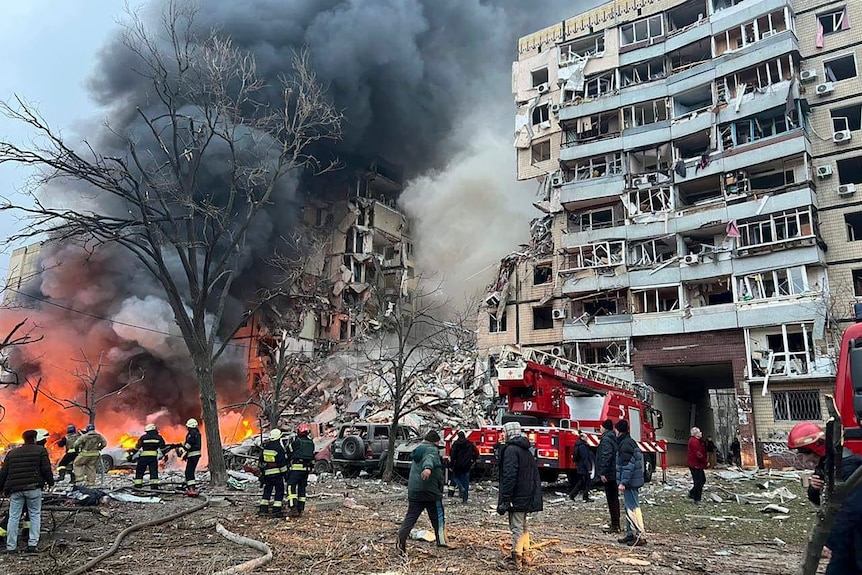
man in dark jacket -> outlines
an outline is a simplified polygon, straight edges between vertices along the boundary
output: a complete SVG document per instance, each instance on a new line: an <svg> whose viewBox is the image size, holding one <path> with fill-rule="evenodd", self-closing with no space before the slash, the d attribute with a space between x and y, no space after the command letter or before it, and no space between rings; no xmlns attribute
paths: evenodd
<svg viewBox="0 0 862 575"><path fill-rule="evenodd" d="M629 434L629 425L627 421L621 420L615 424L618 440L617 465L617 473L618 491L622 493L626 512L626 536L618 541L631 546L639 546L647 544L643 536L645 531L641 509L639 505L639 488L644 485L644 463L643 456L638 445Z"/></svg>
<svg viewBox="0 0 862 575"><path fill-rule="evenodd" d="M411 464L408 482L408 509L397 535L396 550L405 555L407 538L423 510L427 513L435 534L436 541L438 546L446 547L444 512L443 504L444 474L438 446L440 439L439 433L432 430L425 435L423 442L414 449L411 455Z"/></svg>
<svg viewBox="0 0 862 575"><path fill-rule="evenodd" d="M701 503L703 488L706 482L705 469L707 465L707 453L700 428L694 427L691 430L691 436L688 443L687 456L687 466L689 467L693 482L693 488L688 492L688 497L693 500L696 505Z"/></svg>
<svg viewBox="0 0 862 575"><path fill-rule="evenodd" d="M23 433L24 445L9 452L0 471L0 490L8 496L10 501L10 511L7 528L6 549L7 553L14 553L17 547L18 529L22 513L26 504L30 521L27 552L36 552L40 536L42 491L43 485L54 486L54 480L48 453L45 447L36 444L36 430L28 430Z"/></svg>
<svg viewBox="0 0 862 575"><path fill-rule="evenodd" d="M602 424L604 431L598 448L596 460L596 473L599 477L604 487L608 507L610 515L610 525L606 532L611 533L617 533L621 532L619 495L617 487L616 474L617 438L613 430L613 423L611 419L606 419Z"/></svg>
<svg viewBox="0 0 862 575"><path fill-rule="evenodd" d="M453 480L455 485L459 490L461 498L464 503L468 501L470 477L470 471L473 465L479 456L477 447L470 441L466 437L464 431L459 431L457 440L452 445L450 452L450 462L453 475Z"/></svg>
<svg viewBox="0 0 862 575"><path fill-rule="evenodd" d="M833 525L826 542L825 553L830 559L825 574L830 575L857 574L862 573L862 487L858 487L848 494L836 516ZM806 463L815 465L815 473L810 479L808 494L809 500L816 505L821 505L821 491L824 486L826 452L825 433L819 425L813 422L801 422L792 429L788 437L788 447L798 451ZM836 481L846 481L862 463L862 458L845 448L842 454L842 461Z"/></svg>
<svg viewBox="0 0 862 575"><path fill-rule="evenodd" d="M741 447L740 442L738 438L734 438L734 439L730 446L731 459L733 464L740 467L742 466L741 457Z"/></svg>
<svg viewBox="0 0 862 575"><path fill-rule="evenodd" d="M537 461L532 453L529 440L523 436L520 424L516 422L509 422L504 425L506 443L499 453L498 466L500 471L497 512L501 515L508 513L509 526L512 536L512 553L507 559L507 567L519 568L523 565L525 548L530 540L527 524L527 513L541 511L543 507L541 484Z"/></svg>
<svg viewBox="0 0 862 575"><path fill-rule="evenodd" d="M582 490L583 493L583 501L589 501L589 489L592 478L593 457L589 447L586 442L586 434L581 432L575 446L574 461L576 468L576 478L573 486L568 496L573 501Z"/></svg>

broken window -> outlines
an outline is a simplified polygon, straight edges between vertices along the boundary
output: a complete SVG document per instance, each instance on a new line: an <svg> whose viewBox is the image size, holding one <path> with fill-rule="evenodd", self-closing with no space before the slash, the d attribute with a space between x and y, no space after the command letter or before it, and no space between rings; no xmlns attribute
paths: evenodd
<svg viewBox="0 0 862 575"><path fill-rule="evenodd" d="M708 15L707 8L705 0L690 0L667 11L668 27L671 32L679 32L697 23L703 22Z"/></svg>
<svg viewBox="0 0 862 575"><path fill-rule="evenodd" d="M835 59L824 61L824 69L825 77L827 81L835 82L852 78L857 76L855 57L852 53Z"/></svg>
<svg viewBox="0 0 862 575"><path fill-rule="evenodd" d="M532 311L533 319L533 330L541 330L552 329L554 326L552 307L534 307Z"/></svg>
<svg viewBox="0 0 862 575"><path fill-rule="evenodd" d="M507 325L505 312L499 320L493 315L489 314L489 333L499 333L507 331Z"/></svg>
<svg viewBox="0 0 862 575"><path fill-rule="evenodd" d="M711 85L706 85L683 93L673 97L673 114L674 118L681 118L692 114L695 112L704 112L711 108L713 104L712 92Z"/></svg>
<svg viewBox="0 0 862 575"><path fill-rule="evenodd" d="M695 282L690 282L685 284L687 304L693 308L733 303L733 299L731 278L727 277L723 277Z"/></svg>
<svg viewBox="0 0 862 575"><path fill-rule="evenodd" d="M646 214L665 211L672 209L671 195L671 191L669 187L660 187L656 188L639 189L628 192L629 206L629 215L642 214Z"/></svg>
<svg viewBox="0 0 862 575"><path fill-rule="evenodd" d="M812 420L819 421L823 418L820 402L820 392L816 390L806 390L802 391L772 391L774 421L808 421Z"/></svg>
<svg viewBox="0 0 862 575"><path fill-rule="evenodd" d="M551 263L541 263L543 264L538 264L534 267L533 280L533 285L540 285L549 283L553 281L553 268Z"/></svg>
<svg viewBox="0 0 862 575"><path fill-rule="evenodd" d="M613 266L625 264L625 241L608 241L594 244L579 246L574 249L574 253L570 256L571 267L577 269Z"/></svg>
<svg viewBox="0 0 862 575"><path fill-rule="evenodd" d="M609 137L613 137L619 134L620 130L619 114L616 112L602 114L579 118L567 123L565 127L563 147L566 147L591 140Z"/></svg>
<svg viewBox="0 0 862 575"><path fill-rule="evenodd" d="M621 46L626 46L637 43L646 41L652 38L656 38L661 37L664 33L663 18L660 14L631 23L622 25L620 28Z"/></svg>
<svg viewBox="0 0 862 575"><path fill-rule="evenodd" d="M713 176L705 178L700 178L678 185L679 198L678 207L688 207L710 202L724 197L721 187L721 180L720 176Z"/></svg>
<svg viewBox="0 0 862 575"><path fill-rule="evenodd" d="M862 241L862 212L852 212L844 215L844 218L847 229L848 241Z"/></svg>
<svg viewBox="0 0 862 575"><path fill-rule="evenodd" d="M862 183L862 156L858 156L839 160L837 162L837 168L839 176L839 182L841 185L850 184L857 184Z"/></svg>
<svg viewBox="0 0 862 575"><path fill-rule="evenodd" d="M784 324L779 327L762 331L751 331L747 332L748 345L751 350L751 363L749 367L753 375L762 377L767 375L790 376L802 375L809 373L814 360L814 348L812 336L813 323Z"/></svg>
<svg viewBox="0 0 862 575"><path fill-rule="evenodd" d="M849 106L829 110L833 123L833 132L847 130L856 131L862 129L862 103Z"/></svg>
<svg viewBox="0 0 862 575"><path fill-rule="evenodd" d="M699 158L710 153L711 143L709 131L703 131L678 139L675 144L678 159L688 159Z"/></svg>
<svg viewBox="0 0 862 575"><path fill-rule="evenodd" d="M850 28L850 24L849 19L846 18L846 7L841 8L817 15L819 28L821 27L824 35L832 34Z"/></svg>
<svg viewBox="0 0 862 575"><path fill-rule="evenodd" d="M675 311L680 310L679 290L679 285L660 288L653 288L641 290L631 290L631 313L636 314L666 312Z"/></svg>
<svg viewBox="0 0 862 575"><path fill-rule="evenodd" d="M670 144L664 144L655 148L650 148L632 151L627 153L628 173L633 176L644 176L633 179L632 184L638 187L661 184L669 181L669 171L671 155L671 149ZM639 184L634 180L640 180Z"/></svg>
<svg viewBox="0 0 862 575"><path fill-rule="evenodd" d="M577 232L605 228L614 226L616 222L615 219L613 205L604 207L568 213L569 231Z"/></svg>
<svg viewBox="0 0 862 575"><path fill-rule="evenodd" d="M618 301L614 299L597 299L589 301L584 301L582 307L584 313L590 316L601 316L614 315L619 314Z"/></svg>
<svg viewBox="0 0 862 575"><path fill-rule="evenodd" d="M796 211L784 212L759 221L748 221L737 225L740 233L739 243L740 247L749 247L784 242L805 237L813 237L813 228L811 220L811 214L808 208Z"/></svg>
<svg viewBox="0 0 862 575"><path fill-rule="evenodd" d="M546 67L531 72L532 87L535 88L541 85L549 83L549 75L548 68Z"/></svg>
<svg viewBox="0 0 862 575"><path fill-rule="evenodd" d="M622 68L621 69L621 87L625 87L659 80L665 77L666 73L664 58L657 58Z"/></svg>
<svg viewBox="0 0 862 575"><path fill-rule="evenodd" d="M787 115L784 106L775 108L754 116L726 124L721 125L719 129L721 136L723 149L727 149L751 143L795 129L798 125L796 121L796 110L791 111L790 117Z"/></svg>
<svg viewBox="0 0 862 575"><path fill-rule="evenodd" d="M668 119L668 99L661 99L650 102L645 102L622 108L623 118L623 125L624 129L628 129L660 122Z"/></svg>
<svg viewBox="0 0 862 575"><path fill-rule="evenodd" d="M796 180L795 171L795 164L798 160L781 160L774 163L760 165L749 169L748 187L753 190L770 190L779 188L793 184Z"/></svg>
<svg viewBox="0 0 862 575"><path fill-rule="evenodd" d="M535 107L532 113L532 125L538 125L550 121L549 110L549 104L545 104Z"/></svg>
<svg viewBox="0 0 862 575"><path fill-rule="evenodd" d="M780 32L787 30L787 22L783 8L763 16L754 21L749 21L720 33L713 38L716 48L716 56L732 51L744 48L756 42L770 37Z"/></svg>
<svg viewBox="0 0 862 575"><path fill-rule="evenodd" d="M599 74L586 78L584 82L584 96L590 98L599 97L613 92L616 87L616 73L612 71Z"/></svg>
<svg viewBox="0 0 862 575"><path fill-rule="evenodd" d="M668 237L635 242L631 242L630 246L629 261L630 267L651 267L668 261L676 255L676 241L675 236L666 236Z"/></svg>
<svg viewBox="0 0 862 575"><path fill-rule="evenodd" d="M858 269L856 270L852 270L852 281L854 289L854 295L858 297L862 296L862 269Z"/></svg>
<svg viewBox="0 0 862 575"><path fill-rule="evenodd" d="M738 279L738 301L746 301L804 294L809 291L808 280L805 265L796 267L760 272L743 276Z"/></svg>
<svg viewBox="0 0 862 575"><path fill-rule="evenodd" d="M775 59L763 62L753 67L746 69L717 81L718 101L727 103L735 100L744 94L754 92L756 88L764 89L775 84L792 79L794 69L792 56L788 54Z"/></svg>
<svg viewBox="0 0 862 575"><path fill-rule="evenodd" d="M574 348L573 360L577 363L589 365L626 365L630 364L629 347L628 340L613 340L611 341L602 341L576 342Z"/></svg>
<svg viewBox="0 0 862 575"><path fill-rule="evenodd" d="M578 160L575 166L575 172L576 180L584 180L605 177L622 173L621 153L615 153Z"/></svg>
<svg viewBox="0 0 862 575"><path fill-rule="evenodd" d="M573 41L560 47L560 64L565 65L576 59L581 59L585 57L599 57L605 52L605 39L604 32L595 35Z"/></svg>
<svg viewBox="0 0 862 575"><path fill-rule="evenodd" d="M712 56L709 38L705 38L674 51L669 54L669 74L674 74L691 68L701 63L711 60Z"/></svg>
<svg viewBox="0 0 862 575"><path fill-rule="evenodd" d="M546 141L536 143L531 146L531 159L533 165L541 162L547 161L551 159L551 145L549 140L544 140Z"/></svg>

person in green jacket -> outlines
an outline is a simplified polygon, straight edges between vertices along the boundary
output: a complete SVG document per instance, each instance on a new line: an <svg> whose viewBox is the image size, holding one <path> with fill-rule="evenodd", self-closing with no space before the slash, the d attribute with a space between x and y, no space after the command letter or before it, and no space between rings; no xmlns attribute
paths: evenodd
<svg viewBox="0 0 862 575"><path fill-rule="evenodd" d="M423 511L426 511L435 533L437 546L447 547L445 536L443 499L444 481L444 471L438 448L440 437L436 431L431 431L426 434L422 443L414 449L411 455L412 461L408 483L408 507L406 515L398 532L397 551L402 554L406 554L406 543L410 532Z"/></svg>

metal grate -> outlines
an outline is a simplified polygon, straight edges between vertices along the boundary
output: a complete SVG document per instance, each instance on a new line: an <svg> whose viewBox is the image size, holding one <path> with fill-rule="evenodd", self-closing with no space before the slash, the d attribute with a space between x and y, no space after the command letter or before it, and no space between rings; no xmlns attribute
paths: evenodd
<svg viewBox="0 0 862 575"><path fill-rule="evenodd" d="M774 419L776 421L790 421L821 420L822 416L819 391L814 390L812 391L772 391Z"/></svg>

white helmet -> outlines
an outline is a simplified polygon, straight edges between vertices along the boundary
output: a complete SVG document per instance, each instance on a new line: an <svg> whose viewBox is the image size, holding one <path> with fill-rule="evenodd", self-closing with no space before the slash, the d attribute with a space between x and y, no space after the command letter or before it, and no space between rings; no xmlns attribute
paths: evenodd
<svg viewBox="0 0 862 575"><path fill-rule="evenodd" d="M144 430L147 432L151 431L155 431L157 429L155 424L150 423L145 426Z"/></svg>
<svg viewBox="0 0 862 575"><path fill-rule="evenodd" d="M36 435L35 441L38 443L45 441L50 438L50 432L43 428L35 429Z"/></svg>
<svg viewBox="0 0 862 575"><path fill-rule="evenodd" d="M186 427L189 428L196 428L198 427L198 423L196 419L192 418L186 422Z"/></svg>
<svg viewBox="0 0 862 575"><path fill-rule="evenodd" d="M269 433L269 439L272 440L279 440L282 436L282 432L281 430L276 428L277 429L272 429Z"/></svg>

